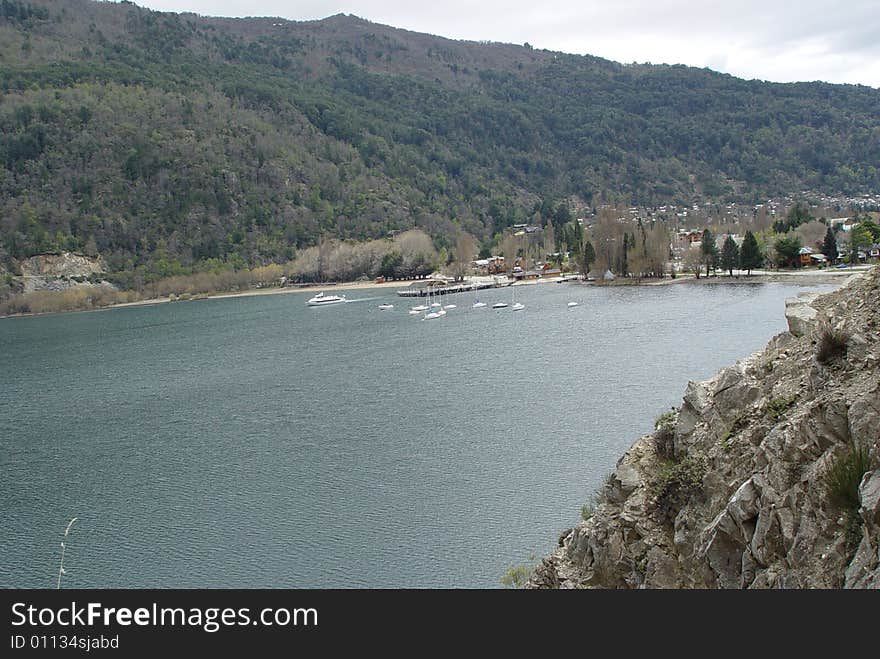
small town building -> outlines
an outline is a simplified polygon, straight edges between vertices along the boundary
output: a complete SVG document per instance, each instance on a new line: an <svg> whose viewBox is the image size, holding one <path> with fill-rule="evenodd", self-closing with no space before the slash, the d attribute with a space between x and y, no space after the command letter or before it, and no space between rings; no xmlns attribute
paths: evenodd
<svg viewBox="0 0 880 659"><path fill-rule="evenodd" d="M801 247L799 251L800 261L800 265L810 265L812 262L812 257L814 253L813 249L809 247Z"/></svg>

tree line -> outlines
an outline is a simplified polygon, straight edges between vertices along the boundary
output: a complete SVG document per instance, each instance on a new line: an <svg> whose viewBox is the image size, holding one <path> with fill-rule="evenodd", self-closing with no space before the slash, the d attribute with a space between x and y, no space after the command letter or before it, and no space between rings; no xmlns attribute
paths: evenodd
<svg viewBox="0 0 880 659"><path fill-rule="evenodd" d="M692 250L685 255L685 266L698 277L703 268L706 275L719 268L732 276L734 269L745 270L750 274L751 270L766 266L797 268L802 266L802 249L809 246L811 253L821 253L830 264L838 262L843 257L851 263L858 263L859 253L880 241L880 226L866 215L862 217L856 211L848 221L853 225L849 231L844 232L839 222L831 226L825 218L815 219L808 204L798 200L787 212L784 217L774 221L769 229L756 232L746 230L742 244L738 245L731 235L727 235L721 247L717 247L717 238L710 228L703 229L700 250Z"/></svg>

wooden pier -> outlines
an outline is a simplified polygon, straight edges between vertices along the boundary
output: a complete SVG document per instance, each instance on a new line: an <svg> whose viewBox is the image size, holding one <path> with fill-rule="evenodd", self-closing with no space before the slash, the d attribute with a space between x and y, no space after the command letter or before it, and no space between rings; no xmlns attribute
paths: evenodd
<svg viewBox="0 0 880 659"><path fill-rule="evenodd" d="M412 286L406 289L396 291L397 295L403 297L426 297L430 295L448 295L479 290L495 288L500 288L512 285L513 281L496 281L492 282L471 282L447 285L448 284L429 286Z"/></svg>

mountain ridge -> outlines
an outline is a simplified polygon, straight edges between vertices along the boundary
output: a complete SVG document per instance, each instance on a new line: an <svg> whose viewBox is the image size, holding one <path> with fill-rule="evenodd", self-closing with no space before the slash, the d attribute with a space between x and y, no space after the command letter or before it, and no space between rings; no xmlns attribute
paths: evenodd
<svg viewBox="0 0 880 659"><path fill-rule="evenodd" d="M103 255L111 269L149 278L191 270L217 261L236 267L283 261L325 236L362 241L417 226L429 232L439 248L450 247L462 229L488 245L505 227L537 218L544 223L561 202L576 212L607 202L648 205L704 199L752 201L803 190L860 194L880 189L880 92L867 87L821 83L764 83L679 65L624 65L592 56L555 53L520 45L459 41L403 30L344 15L303 22L269 18L229 19L154 12L129 3L109 4L80 0L7 0L0 22L0 85L5 100L0 109L0 193L0 261L63 250Z"/></svg>

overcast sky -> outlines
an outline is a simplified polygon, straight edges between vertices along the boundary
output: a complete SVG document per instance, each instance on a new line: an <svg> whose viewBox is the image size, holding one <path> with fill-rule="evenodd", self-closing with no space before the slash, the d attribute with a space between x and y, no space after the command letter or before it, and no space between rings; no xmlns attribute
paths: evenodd
<svg viewBox="0 0 880 659"><path fill-rule="evenodd" d="M822 80L830 82L861 84L880 88L880 0L543 0L445 0L424 5L416 0L135 0L136 4L164 11L188 11L211 16L278 16L294 20L312 20L340 13L353 14L381 24L458 39L529 43L538 48L580 54L591 54L621 62L680 63L725 72L740 77L784 82Z"/></svg>

